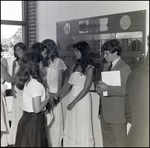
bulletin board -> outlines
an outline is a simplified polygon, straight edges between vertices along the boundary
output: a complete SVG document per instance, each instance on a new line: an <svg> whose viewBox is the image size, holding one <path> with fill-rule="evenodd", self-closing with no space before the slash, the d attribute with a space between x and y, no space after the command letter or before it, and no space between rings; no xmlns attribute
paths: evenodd
<svg viewBox="0 0 150 148"><path fill-rule="evenodd" d="M121 56L124 61L130 66L132 70L136 69L144 63L145 55L146 32L146 10L142 10L140 11L126 12L124 13L114 14L87 18L72 20L57 22L57 39L58 51L60 56L64 61L66 64L68 68L68 70L65 75L67 78L69 71L69 70L74 63L75 59L75 57L72 44L75 43L79 41L85 41L90 45L94 59L94 65L96 68L96 79L100 79L100 74L102 70L104 62L103 54L101 51L101 47L104 42L110 39L117 39L121 42L122 48L122 54Z"/></svg>

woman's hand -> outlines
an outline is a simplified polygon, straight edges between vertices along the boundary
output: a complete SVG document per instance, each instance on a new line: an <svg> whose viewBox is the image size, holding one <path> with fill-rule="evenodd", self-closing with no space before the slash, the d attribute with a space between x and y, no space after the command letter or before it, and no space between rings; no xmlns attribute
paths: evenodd
<svg viewBox="0 0 150 148"><path fill-rule="evenodd" d="M75 106L76 102L76 100L75 100L71 102L67 107L68 110L70 110Z"/></svg>
<svg viewBox="0 0 150 148"><path fill-rule="evenodd" d="M51 95L49 91L48 90L47 88L46 90L45 97L49 99L50 100L51 99Z"/></svg>
<svg viewBox="0 0 150 148"><path fill-rule="evenodd" d="M58 93L51 93L52 97L56 100L57 100L58 102L59 98L57 94Z"/></svg>
<svg viewBox="0 0 150 148"><path fill-rule="evenodd" d="M57 105L60 101L59 98L59 96L55 93L51 93L52 98L51 102L52 100L53 104Z"/></svg>

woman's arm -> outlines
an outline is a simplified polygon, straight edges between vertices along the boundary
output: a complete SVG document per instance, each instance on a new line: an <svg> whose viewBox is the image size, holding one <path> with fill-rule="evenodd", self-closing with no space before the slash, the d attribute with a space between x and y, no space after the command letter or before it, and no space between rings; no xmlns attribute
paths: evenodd
<svg viewBox="0 0 150 148"><path fill-rule="evenodd" d="M6 59L4 58L3 57L2 61L1 61L4 66L5 66L6 70L8 70L8 64Z"/></svg>
<svg viewBox="0 0 150 148"><path fill-rule="evenodd" d="M12 76L15 76L16 63L16 60L13 61L12 72ZM18 98L16 96L16 92L14 88L15 84L11 84L12 88L12 94L14 98Z"/></svg>
<svg viewBox="0 0 150 148"><path fill-rule="evenodd" d="M58 90L57 96L60 97L60 101L61 100L70 92L72 85L68 83L71 75L73 72L74 65L73 65L70 71L70 74L66 82L60 90Z"/></svg>
<svg viewBox="0 0 150 148"><path fill-rule="evenodd" d="M33 109L35 113L38 113L42 111L46 106L51 97L50 93L49 93L47 89L46 94L46 96L45 100L41 102L41 96L39 96L32 98L33 105Z"/></svg>
<svg viewBox="0 0 150 148"><path fill-rule="evenodd" d="M69 79L68 77L68 79L61 89L58 91L57 95L60 99L61 100L68 94L72 86L72 85L68 83Z"/></svg>
<svg viewBox="0 0 150 148"><path fill-rule="evenodd" d="M63 70L59 70L58 73L58 91L57 92L61 89L62 85L63 75Z"/></svg>
<svg viewBox="0 0 150 148"><path fill-rule="evenodd" d="M64 70L58 70L58 85L57 94L62 87L63 71ZM58 104L60 100L60 96L59 98L56 93L53 93L51 94L55 100L54 102L57 104L57 102Z"/></svg>
<svg viewBox="0 0 150 148"><path fill-rule="evenodd" d="M16 79L15 77L10 76L10 75L7 71L6 67L4 67L4 66L1 62L1 77L6 81L10 83L14 83Z"/></svg>
<svg viewBox="0 0 150 148"><path fill-rule="evenodd" d="M8 64L6 58L3 57L1 62L6 69L7 72L8 70ZM5 80L4 81L5 83Z"/></svg>
<svg viewBox="0 0 150 148"><path fill-rule="evenodd" d="M68 105L67 109L70 110L74 107L77 102L78 102L88 93L92 83L94 74L94 70L93 67L90 66L87 70L86 75L86 80L84 86L84 88L82 90L74 100Z"/></svg>
<svg viewBox="0 0 150 148"><path fill-rule="evenodd" d="M16 64L16 60L13 61L12 70L12 76L16 75L15 74Z"/></svg>

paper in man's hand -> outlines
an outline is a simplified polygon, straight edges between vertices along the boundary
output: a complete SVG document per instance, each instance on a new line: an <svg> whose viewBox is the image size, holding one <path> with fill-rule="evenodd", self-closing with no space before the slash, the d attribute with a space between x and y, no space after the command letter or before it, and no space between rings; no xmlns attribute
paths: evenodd
<svg viewBox="0 0 150 148"><path fill-rule="evenodd" d="M120 71L119 70L117 71L109 71L103 72L101 73L102 77L102 82L104 82L108 85L115 86L121 86L121 80ZM103 92L104 97L105 96L108 96L107 91Z"/></svg>

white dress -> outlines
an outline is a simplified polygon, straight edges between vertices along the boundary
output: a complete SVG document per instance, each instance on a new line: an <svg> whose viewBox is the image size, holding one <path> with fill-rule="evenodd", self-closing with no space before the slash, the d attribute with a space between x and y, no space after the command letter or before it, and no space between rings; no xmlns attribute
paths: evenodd
<svg viewBox="0 0 150 148"><path fill-rule="evenodd" d="M48 127L49 141L50 144L49 145L53 147L60 147L61 145L62 136L63 132L63 113L62 104L61 102L54 107L53 112L53 116L52 125L51 123ZM64 62L59 58L55 58L57 59L54 59L54 63L53 61L46 70L47 74L46 75L46 79L48 84L49 90L49 92L53 93L57 93L58 87L58 78L59 70L61 70L65 71L67 67L66 66Z"/></svg>
<svg viewBox="0 0 150 148"><path fill-rule="evenodd" d="M1 79L1 133L3 133L1 137L1 147L5 147L12 144L10 133L10 129L9 122L8 113L6 101L5 95L5 91L7 87L6 85L2 84L2 77Z"/></svg>
<svg viewBox="0 0 150 148"><path fill-rule="evenodd" d="M4 81L1 77L1 133L3 133L1 136L1 147L5 147L12 144L12 142L10 134L10 129L9 122L8 113L6 100L5 96L5 92L7 88L7 87L8 86L3 84ZM2 62L2 59L1 60Z"/></svg>
<svg viewBox="0 0 150 148"><path fill-rule="evenodd" d="M5 92L7 88L7 86L3 84L2 83L2 82L3 81L1 77L1 130L2 132L6 132L8 130L9 124L8 116L7 105L5 97Z"/></svg>
<svg viewBox="0 0 150 148"><path fill-rule="evenodd" d="M16 98L13 97L12 108L12 114L11 129L11 135L13 143L14 144L15 144L16 136L17 129L18 123L23 113L23 110L21 108L22 92L22 90L19 90L15 85L14 88L16 92ZM17 64L15 69L15 73L17 72L19 67L18 62L15 63Z"/></svg>
<svg viewBox="0 0 150 148"><path fill-rule="evenodd" d="M63 138L63 146L66 147L94 147L94 137L93 133L92 116L92 105L91 94L89 91L85 96L84 98L83 98L78 102L76 104L72 109L71 111L67 110L66 117L65 125L64 129ZM69 96L69 100L68 104L70 104L76 97L81 91L83 89L86 77L86 76L79 72L73 72L69 80L69 83L73 85L71 90L67 96Z"/></svg>

